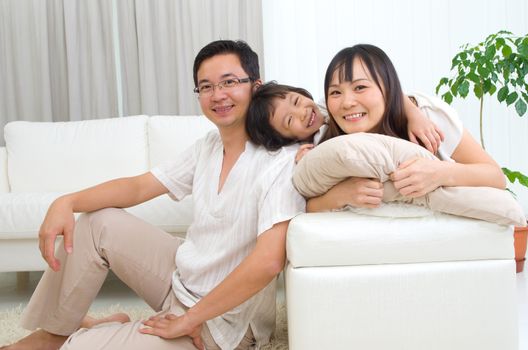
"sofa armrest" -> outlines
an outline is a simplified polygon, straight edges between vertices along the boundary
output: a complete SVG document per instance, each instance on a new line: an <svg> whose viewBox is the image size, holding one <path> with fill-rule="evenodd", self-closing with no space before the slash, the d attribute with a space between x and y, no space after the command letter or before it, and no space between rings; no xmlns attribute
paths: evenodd
<svg viewBox="0 0 528 350"><path fill-rule="evenodd" d="M0 147L0 193L6 193L10 191L7 173L7 151L5 147Z"/></svg>
<svg viewBox="0 0 528 350"><path fill-rule="evenodd" d="M287 244L287 254L289 262L294 268L332 266L356 266L386 264L401 264L482 260L510 260L514 258L513 243L513 227L495 224L483 221L434 212L429 213L416 211L417 216L399 217L381 216L385 214L404 212L405 206L401 204L386 204L382 207L370 210L371 215L356 214L350 211L301 214L292 219L288 227ZM413 209L408 206L407 211L412 213Z"/></svg>

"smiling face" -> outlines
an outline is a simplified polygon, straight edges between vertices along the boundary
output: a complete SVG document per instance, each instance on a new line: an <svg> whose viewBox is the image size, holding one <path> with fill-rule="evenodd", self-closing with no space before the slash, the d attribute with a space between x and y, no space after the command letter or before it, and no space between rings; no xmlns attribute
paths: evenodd
<svg viewBox="0 0 528 350"><path fill-rule="evenodd" d="M323 116L314 101L296 92L288 92L284 98L276 98L273 102L274 110L269 120L271 127L283 137L290 139L302 141L306 140L310 140L313 135L317 132L324 122Z"/></svg>
<svg viewBox="0 0 528 350"><path fill-rule="evenodd" d="M328 110L341 130L347 134L359 132L376 132L382 120L385 109L385 101L383 93L374 80L359 58L355 58L353 64L352 81L346 81L342 78L339 70L334 71L327 93L327 102Z"/></svg>
<svg viewBox="0 0 528 350"><path fill-rule="evenodd" d="M211 95L199 96L199 100L201 108L206 117L214 123L220 130L234 128L245 128L244 124L247 111L251 98L253 83L241 83L232 88L220 88L216 85ZM217 84L222 81L235 78L242 79L247 78L248 74L244 70L237 55L233 54L219 54L205 60L201 63L197 73L197 78L198 86L205 84Z"/></svg>

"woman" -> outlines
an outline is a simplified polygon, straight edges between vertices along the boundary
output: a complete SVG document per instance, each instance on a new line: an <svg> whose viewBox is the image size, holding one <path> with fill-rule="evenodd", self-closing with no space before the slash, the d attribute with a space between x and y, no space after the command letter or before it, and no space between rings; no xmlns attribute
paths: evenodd
<svg viewBox="0 0 528 350"><path fill-rule="evenodd" d="M381 49L372 45L361 44L341 50L333 59L327 68L324 85L327 108L330 116L328 131L324 134L323 141L339 135L360 132L373 132L406 139L407 123L403 106L403 95L397 74L391 61ZM438 149L438 155L442 162L420 158L411 159L401 164L390 177L401 194L410 197L418 197L430 192L440 186L486 186L505 189L505 179L499 166L482 148L462 126L453 110L439 100L416 95L413 100L443 132L445 139ZM379 205L383 194L381 183L371 180L350 178L337 185L325 194L310 200L307 206L308 211L319 211L340 208L347 204L362 207L371 207Z"/></svg>

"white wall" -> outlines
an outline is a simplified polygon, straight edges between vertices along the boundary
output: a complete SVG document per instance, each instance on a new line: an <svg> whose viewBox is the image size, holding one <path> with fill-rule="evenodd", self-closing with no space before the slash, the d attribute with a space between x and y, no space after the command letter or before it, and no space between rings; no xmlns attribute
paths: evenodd
<svg viewBox="0 0 528 350"><path fill-rule="evenodd" d="M263 20L265 79L305 87L317 98L323 97L323 80L326 67L335 53L344 47L360 43L371 43L384 49L393 61L399 74L404 90L417 90L432 94L440 78L449 75L451 59L463 43L479 43L489 34L505 29L524 36L528 31L528 1L522 0L315 0L265 0L263 4ZM502 165L528 174L528 156L525 152L528 133L528 114L521 118L515 113L513 106L509 109L495 102L496 97L485 99L485 139L488 152ZM476 98L452 102L468 130L477 138L479 105ZM528 190L517 185L512 187L525 210L528 214Z"/></svg>

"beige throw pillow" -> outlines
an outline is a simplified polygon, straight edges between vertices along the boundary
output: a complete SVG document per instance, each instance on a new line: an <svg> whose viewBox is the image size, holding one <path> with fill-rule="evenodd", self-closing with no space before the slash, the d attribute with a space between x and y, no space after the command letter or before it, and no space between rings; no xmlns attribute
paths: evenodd
<svg viewBox="0 0 528 350"><path fill-rule="evenodd" d="M324 194L333 186L349 177L377 178L384 183L384 202L398 201L423 206L436 211L488 221L506 225L526 226L526 219L522 209L515 199L506 191L488 187L441 187L419 198L408 198L401 195L394 187L388 176L397 168L399 164L413 157L420 157L441 161L424 148L405 140L378 134L364 133L357 133L337 137L322 143L303 157L296 167L293 178L295 186L301 194L308 198Z"/></svg>

